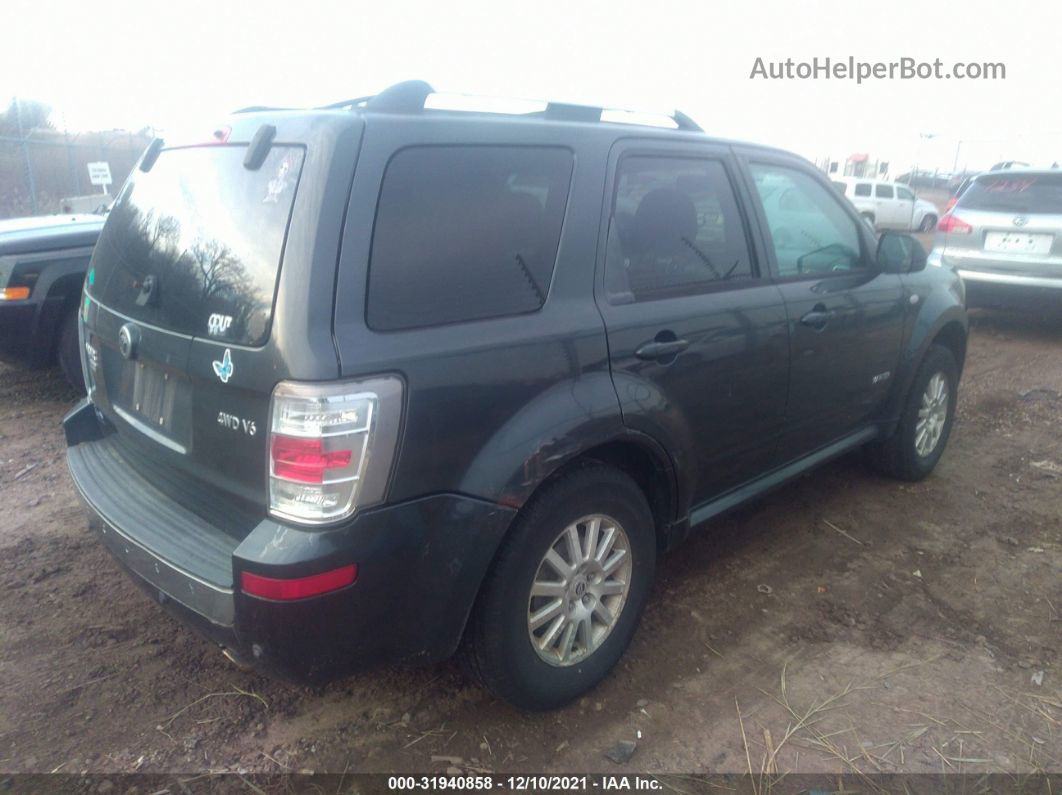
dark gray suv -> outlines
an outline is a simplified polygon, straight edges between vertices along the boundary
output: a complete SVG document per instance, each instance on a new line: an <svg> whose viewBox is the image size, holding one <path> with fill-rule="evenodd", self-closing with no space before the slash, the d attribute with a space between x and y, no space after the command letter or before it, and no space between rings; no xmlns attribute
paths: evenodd
<svg viewBox="0 0 1062 795"><path fill-rule="evenodd" d="M70 471L104 543L149 594L244 663L302 680L322 681L377 662L436 662L460 649L468 669L500 696L523 708L555 707L583 693L606 675L630 642L648 597L657 556L710 519L836 456L864 446L881 469L905 480L925 477L941 457L953 419L968 330L961 282L950 269L925 268L925 254L909 237L888 233L879 240L812 164L783 151L713 139L678 112L665 128L606 122L600 108L552 104L520 116L425 109L429 86L407 82L373 97L313 110L253 110L236 114L203 142L154 142L116 200L90 265L80 327L89 397L65 418Z"/></svg>

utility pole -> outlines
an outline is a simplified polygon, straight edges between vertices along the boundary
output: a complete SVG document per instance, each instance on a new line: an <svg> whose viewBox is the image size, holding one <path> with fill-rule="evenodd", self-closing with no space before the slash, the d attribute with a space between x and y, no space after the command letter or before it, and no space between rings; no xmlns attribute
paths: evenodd
<svg viewBox="0 0 1062 795"><path fill-rule="evenodd" d="M912 175L909 181L908 186L914 191L914 181L918 178L919 162L921 158L923 141L937 137L937 133L921 132L919 134L920 138L916 155L915 163Z"/></svg>
<svg viewBox="0 0 1062 795"><path fill-rule="evenodd" d="M17 95L14 100L17 129L22 150L25 164L33 214L35 215L39 214L37 193L32 164L22 124L21 113L21 106Z"/></svg>

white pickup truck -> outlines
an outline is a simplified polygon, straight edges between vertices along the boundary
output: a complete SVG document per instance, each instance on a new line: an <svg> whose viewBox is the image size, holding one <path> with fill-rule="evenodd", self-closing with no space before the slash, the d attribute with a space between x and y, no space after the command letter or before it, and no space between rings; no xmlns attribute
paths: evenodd
<svg viewBox="0 0 1062 795"><path fill-rule="evenodd" d="M861 214L877 229L896 229L906 231L915 230L928 233L933 230L939 217L938 208L931 202L917 198L908 186L897 183L873 179L853 177L840 177L833 180L834 185L847 197Z"/></svg>

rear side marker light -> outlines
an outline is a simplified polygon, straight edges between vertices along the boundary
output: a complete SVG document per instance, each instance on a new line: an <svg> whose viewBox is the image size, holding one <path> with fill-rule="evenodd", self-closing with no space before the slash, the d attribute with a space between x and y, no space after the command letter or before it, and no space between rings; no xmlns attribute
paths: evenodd
<svg viewBox="0 0 1062 795"><path fill-rule="evenodd" d="M30 287L8 287L6 288L0 288L0 300L23 300L28 298L30 294Z"/></svg>
<svg viewBox="0 0 1062 795"><path fill-rule="evenodd" d="M317 596L337 590L353 584L357 577L357 565L352 564L323 573L297 578L273 578L246 572L241 572L241 588L246 594L275 601L291 601Z"/></svg>
<svg viewBox="0 0 1062 795"><path fill-rule="evenodd" d="M972 226L951 214L947 213L939 221L937 227L938 231L951 234L970 234L973 230Z"/></svg>

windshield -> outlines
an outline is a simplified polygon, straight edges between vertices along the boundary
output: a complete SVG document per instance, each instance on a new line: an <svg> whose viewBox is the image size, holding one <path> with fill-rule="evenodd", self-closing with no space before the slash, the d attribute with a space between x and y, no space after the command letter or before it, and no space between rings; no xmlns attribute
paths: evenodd
<svg viewBox="0 0 1062 795"><path fill-rule="evenodd" d="M1062 214L1062 174L1001 174L981 177L973 181L960 198L958 206L965 209L1011 212L1031 214L1039 213Z"/></svg>
<svg viewBox="0 0 1062 795"><path fill-rule="evenodd" d="M188 334L253 345L262 343L268 334L275 289L287 226L303 159L302 148L274 146L260 168L252 171L243 166L245 146L207 146L164 151L149 172L134 171L112 208L96 248L87 282L89 295L114 311L153 325Z"/></svg>

